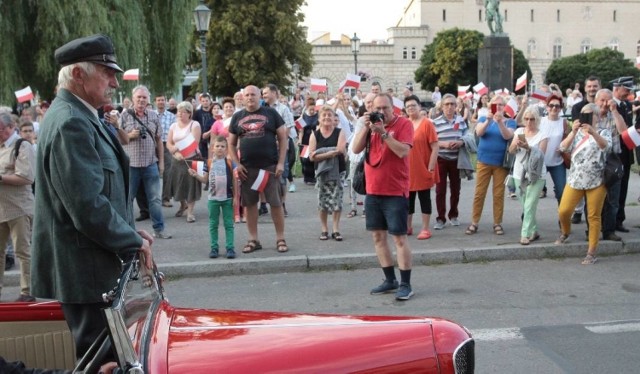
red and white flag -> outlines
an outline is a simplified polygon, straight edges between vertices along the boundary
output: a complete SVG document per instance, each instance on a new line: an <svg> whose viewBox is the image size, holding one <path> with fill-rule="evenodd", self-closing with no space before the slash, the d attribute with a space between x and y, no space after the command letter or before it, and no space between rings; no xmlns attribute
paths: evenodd
<svg viewBox="0 0 640 374"><path fill-rule="evenodd" d="M19 104L20 103L26 102L34 98L34 95L29 85L27 87L15 92L15 95Z"/></svg>
<svg viewBox="0 0 640 374"><path fill-rule="evenodd" d="M395 115L399 115L398 116L402 114L402 110L404 107L404 102L398 98L397 97L393 97L393 111Z"/></svg>
<svg viewBox="0 0 640 374"><path fill-rule="evenodd" d="M253 184L252 183L251 189L259 192L263 192L267 185L269 178L269 172L263 169L260 169L257 177Z"/></svg>
<svg viewBox="0 0 640 374"><path fill-rule="evenodd" d="M195 153L198 148L198 144L196 140L190 132L185 138L179 141L175 144L181 154L186 158L191 156Z"/></svg>
<svg viewBox="0 0 640 374"><path fill-rule="evenodd" d="M139 69L130 69L126 71L125 71L123 76L123 80L139 80Z"/></svg>
<svg viewBox="0 0 640 374"><path fill-rule="evenodd" d="M487 94L489 92L489 88L482 82L479 82L479 83L474 86L473 85L473 90L479 95Z"/></svg>
<svg viewBox="0 0 640 374"><path fill-rule="evenodd" d="M311 91L322 92L326 92L327 90L327 84L326 79L322 79L312 78L310 79L311 83Z"/></svg>
<svg viewBox="0 0 640 374"><path fill-rule="evenodd" d="M640 134L636 128L632 127L631 127L621 134L621 137L626 147L630 150L632 150L640 146Z"/></svg>
<svg viewBox="0 0 640 374"><path fill-rule="evenodd" d="M303 129L306 125L306 123L301 115L294 123L295 124L295 128L299 131Z"/></svg>
<svg viewBox="0 0 640 374"><path fill-rule="evenodd" d="M494 91L495 94L497 95L506 96L510 94L509 90L505 88L501 89L499 89Z"/></svg>
<svg viewBox="0 0 640 374"><path fill-rule="evenodd" d="M546 101L547 99L550 95L551 94L541 90L536 90L531 94L531 98L534 98L539 100Z"/></svg>
<svg viewBox="0 0 640 374"><path fill-rule="evenodd" d="M347 74L346 79L346 84L344 84L348 87L353 87L357 89L360 87L361 77L360 75L354 74Z"/></svg>
<svg viewBox="0 0 640 374"><path fill-rule="evenodd" d="M300 153L300 157L303 158L307 158L307 160L310 156L310 150L309 145L304 145Z"/></svg>
<svg viewBox="0 0 640 374"><path fill-rule="evenodd" d="M463 97L465 96L467 91L469 90L470 86L471 85L466 85L468 86L458 86L458 97Z"/></svg>
<svg viewBox="0 0 640 374"><path fill-rule="evenodd" d="M318 99L316 102L316 103L315 107L316 111L319 111L325 103L326 102L322 99Z"/></svg>
<svg viewBox="0 0 640 374"><path fill-rule="evenodd" d="M527 73L525 70L525 73L517 79L516 84L514 91L518 91L521 89L526 87L527 83Z"/></svg>
<svg viewBox="0 0 640 374"><path fill-rule="evenodd" d="M204 163L204 161L192 161L191 164L191 169L195 170L199 176L204 176L205 172Z"/></svg>
<svg viewBox="0 0 640 374"><path fill-rule="evenodd" d="M343 91L346 86L347 81L346 80L342 80L344 81L341 81L339 85L338 92L343 92Z"/></svg>
<svg viewBox="0 0 640 374"><path fill-rule="evenodd" d="M511 118L515 118L518 111L518 104L515 98L511 97L509 101L506 104L504 108L504 113Z"/></svg>

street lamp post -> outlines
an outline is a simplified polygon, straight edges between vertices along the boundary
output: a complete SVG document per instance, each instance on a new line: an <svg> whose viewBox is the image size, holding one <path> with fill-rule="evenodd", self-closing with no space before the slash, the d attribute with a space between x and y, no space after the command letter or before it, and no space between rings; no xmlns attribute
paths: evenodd
<svg viewBox="0 0 640 374"><path fill-rule="evenodd" d="M357 36L355 32L353 38L351 38L351 49L354 56L355 73L356 75L358 74L357 61L357 56L360 50L360 40Z"/></svg>
<svg viewBox="0 0 640 374"><path fill-rule="evenodd" d="M298 63L296 62L294 62L292 66L292 69L295 76L295 88L293 94L295 94L295 92L298 88L298 76L300 71L300 67Z"/></svg>
<svg viewBox="0 0 640 374"><path fill-rule="evenodd" d="M211 10L204 4L204 0L200 0L200 3L193 11L194 18L197 32L200 34L201 49L202 57L202 71L203 91L204 93L208 92L207 75L206 45L206 33L208 32L211 15Z"/></svg>

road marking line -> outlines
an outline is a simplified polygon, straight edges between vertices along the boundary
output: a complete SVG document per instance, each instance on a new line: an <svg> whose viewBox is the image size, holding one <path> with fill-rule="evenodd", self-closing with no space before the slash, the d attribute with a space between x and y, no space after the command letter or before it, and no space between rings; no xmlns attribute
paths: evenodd
<svg viewBox="0 0 640 374"><path fill-rule="evenodd" d="M498 329L483 329L471 330L471 333L475 341L498 341L511 340L522 339L524 338L521 332L520 328L500 328Z"/></svg>
<svg viewBox="0 0 640 374"><path fill-rule="evenodd" d="M629 322L627 323L606 324L590 325L586 325L585 328L590 331L594 333L603 334L617 333L628 332L636 332L640 331L640 322Z"/></svg>

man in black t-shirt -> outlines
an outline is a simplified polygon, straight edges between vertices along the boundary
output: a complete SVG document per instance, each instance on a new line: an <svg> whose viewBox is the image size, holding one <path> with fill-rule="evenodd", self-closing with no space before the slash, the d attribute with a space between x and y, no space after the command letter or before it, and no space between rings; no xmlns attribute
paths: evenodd
<svg viewBox="0 0 640 374"><path fill-rule="evenodd" d="M245 108L233 115L229 129L229 155L237 165L238 176L242 180L241 187L241 197L242 203L246 210L247 226L249 233L249 240L243 249L243 253L249 253L262 248L258 235L257 225L258 215L259 190L264 193L267 201L271 207L271 214L276 232L276 244L278 252L287 252L288 248L284 236L284 215L281 198L283 186L278 182L284 170L285 158L287 153L288 137L287 130L282 118L274 108L260 106L260 90L255 86L247 86L243 92ZM257 190L253 186L261 176L261 169L267 178L266 187ZM239 140L241 157L239 160L237 149Z"/></svg>

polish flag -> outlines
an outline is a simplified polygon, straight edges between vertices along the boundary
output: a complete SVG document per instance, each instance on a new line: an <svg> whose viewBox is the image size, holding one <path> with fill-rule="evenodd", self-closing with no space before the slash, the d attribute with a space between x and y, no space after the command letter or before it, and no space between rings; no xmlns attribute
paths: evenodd
<svg viewBox="0 0 640 374"><path fill-rule="evenodd" d="M621 137L626 147L630 150L632 150L640 146L640 134L639 134L637 129L633 127L631 127L621 134Z"/></svg>
<svg viewBox="0 0 640 374"><path fill-rule="evenodd" d="M397 97L393 97L393 111L395 115L399 115L398 116L402 114L402 110L404 107L404 102L398 98Z"/></svg>
<svg viewBox="0 0 640 374"><path fill-rule="evenodd" d="M319 111L325 103L326 102L322 99L318 99L316 102L316 106L315 107L316 111Z"/></svg>
<svg viewBox="0 0 640 374"><path fill-rule="evenodd" d="M187 134L189 135L175 144L179 151L185 158L193 155L198 148L198 144L196 140L191 133Z"/></svg>
<svg viewBox="0 0 640 374"><path fill-rule="evenodd" d="M354 74L347 74L346 79L346 86L349 87L353 87L357 89L360 87L361 77L360 75Z"/></svg>
<svg viewBox="0 0 640 374"><path fill-rule="evenodd" d="M458 97L463 97L465 96L467 91L469 90L470 86L471 85L466 85L468 86L458 86Z"/></svg>
<svg viewBox="0 0 640 374"><path fill-rule="evenodd" d="M505 88L497 90L496 90L493 92L497 95L505 96L509 95L509 90Z"/></svg>
<svg viewBox="0 0 640 374"><path fill-rule="evenodd" d="M326 79L320 79L312 78L310 79L311 83L311 91L322 92L326 92L327 90L327 84Z"/></svg>
<svg viewBox="0 0 640 374"><path fill-rule="evenodd" d="M301 116L293 123L295 124L295 128L299 131L301 130L307 125L302 116Z"/></svg>
<svg viewBox="0 0 640 374"><path fill-rule="evenodd" d="M516 115L518 111L518 104L515 98L511 97L509 101L507 103L504 108L504 112L511 118L515 118Z"/></svg>
<svg viewBox="0 0 640 374"><path fill-rule="evenodd" d="M310 156L310 152L309 145L304 145L301 151L300 156L302 158L307 158L307 160Z"/></svg>
<svg viewBox="0 0 640 374"><path fill-rule="evenodd" d="M468 100L469 99L473 98L474 94L471 92L467 92L465 96Z"/></svg>
<svg viewBox="0 0 640 374"><path fill-rule="evenodd" d="M343 92L343 91L346 86L347 82L348 81L344 80L342 81L341 81L339 85L338 92Z"/></svg>
<svg viewBox="0 0 640 374"><path fill-rule="evenodd" d="M257 177L254 183L252 184L251 189L259 192L263 192L267 185L269 178L269 172L263 169L260 169Z"/></svg>
<svg viewBox="0 0 640 374"><path fill-rule="evenodd" d="M204 161L192 161L191 164L191 169L195 170L199 176L204 176L205 172L204 167Z"/></svg>
<svg viewBox="0 0 640 374"><path fill-rule="evenodd" d="M526 87L527 83L527 73L525 70L525 73L517 79L516 84L514 91L518 91L521 89Z"/></svg>
<svg viewBox="0 0 640 374"><path fill-rule="evenodd" d="M536 90L531 94L531 98L534 98L539 100L546 101L547 99L550 95L551 94L541 90Z"/></svg>
<svg viewBox="0 0 640 374"><path fill-rule="evenodd" d="M139 69L132 69L125 71L123 76L123 80L139 80Z"/></svg>
<svg viewBox="0 0 640 374"><path fill-rule="evenodd" d="M15 95L19 104L20 103L26 102L34 98L34 95L29 85L27 87L15 92Z"/></svg>
<svg viewBox="0 0 640 374"><path fill-rule="evenodd" d="M482 82L481 82L473 86L473 90L479 95L487 94L489 92L489 88Z"/></svg>

